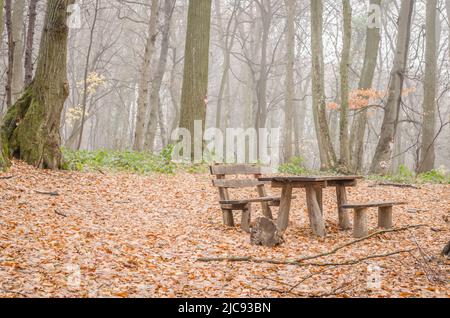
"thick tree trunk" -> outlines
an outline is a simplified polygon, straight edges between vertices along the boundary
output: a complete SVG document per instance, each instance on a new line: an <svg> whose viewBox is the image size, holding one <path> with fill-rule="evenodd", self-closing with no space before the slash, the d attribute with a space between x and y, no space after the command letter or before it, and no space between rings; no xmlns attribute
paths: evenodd
<svg viewBox="0 0 450 318"><path fill-rule="evenodd" d="M203 128L205 124L207 101L209 54L211 18L211 0L190 0L189 3L187 29L186 37L184 69L181 102L181 106L180 127L186 129L190 132L192 137L194 136L194 121L199 120L203 121Z"/></svg>
<svg viewBox="0 0 450 318"><path fill-rule="evenodd" d="M25 65L24 63L25 73L24 86L27 87L31 84L33 75L33 47L35 31L36 18L37 14L36 9L38 0L30 0L29 4L28 13L29 16L26 40L25 57Z"/></svg>
<svg viewBox="0 0 450 318"><path fill-rule="evenodd" d="M311 0L311 39L313 67L312 73L313 111L315 127L318 143L321 162L321 169L326 170L336 166L336 156L331 139L326 114L325 82L324 75L323 48L322 36L323 24L323 7L322 0Z"/></svg>
<svg viewBox="0 0 450 318"><path fill-rule="evenodd" d="M12 33L14 44L13 74L12 75L12 103L15 103L21 95L23 90L24 84L23 56L24 43L23 38L23 26L25 6L25 1L15 0L14 2L12 14Z"/></svg>
<svg viewBox="0 0 450 318"><path fill-rule="evenodd" d="M377 63L380 44L381 39L380 28L371 26L368 26L366 32L366 39L364 61L358 88L361 90L366 90L372 88L375 71ZM353 160L352 165L354 172L361 172L363 168L364 148L364 139L367 122L367 109L360 110L356 116L352 130L350 145L353 149L352 156ZM381 7L381 0L370 0L370 5Z"/></svg>
<svg viewBox="0 0 450 318"><path fill-rule="evenodd" d="M152 85L150 97L150 112L148 124L146 130L144 148L146 151L153 152L158 121L158 117L160 128L164 125L160 100L160 92L162 83L166 68L170 41L170 25L175 4L175 0L165 0L164 9L165 20L162 30L162 35L160 55L158 64L155 76L152 82Z"/></svg>
<svg viewBox="0 0 450 318"><path fill-rule="evenodd" d="M287 14L286 52L286 75L285 84L286 88L285 111L285 121L284 125L285 129L284 140L284 161L287 162L293 157L293 130L292 132L294 121L294 101L295 97L294 82L295 46L295 20L296 6L295 1L285 0Z"/></svg>
<svg viewBox="0 0 450 318"><path fill-rule="evenodd" d="M396 50L393 66L391 71L390 82L388 90L388 99L385 108L385 112L379 140L372 163L370 171L374 174L386 174L389 170L391 164L393 148L398 121L400 106L402 98L402 92L407 59L410 39L410 32L412 16L415 0L402 0L399 18L399 23Z"/></svg>
<svg viewBox="0 0 450 318"><path fill-rule="evenodd" d="M69 92L66 72L68 28L66 24L67 14L67 7L75 1L72 0L54 0L48 2L46 15L38 58L36 74L32 83L15 105L11 107L5 117L1 132L3 146L3 155L8 158L13 156L41 168L58 169L62 162L62 155L60 149L60 121L62 109Z"/></svg>
<svg viewBox="0 0 450 318"><path fill-rule="evenodd" d="M352 12L350 0L343 0L343 19L344 23L343 40L343 47L340 67L341 87L341 98L340 121L340 165L339 169L343 172L348 173L350 168L349 139L348 119L349 107L349 79L350 57L350 53L352 34Z"/></svg>
<svg viewBox="0 0 450 318"><path fill-rule="evenodd" d="M148 28L147 41L146 43L144 56L140 74L138 100L138 105L136 119L136 125L134 142L133 146L133 150L140 151L143 149L145 133L146 117L148 109L148 87L150 79L150 65L154 51L157 34L156 25L157 27L158 7L158 0L152 0L151 7L151 13ZM156 121L156 115L155 118L150 120Z"/></svg>
<svg viewBox="0 0 450 318"><path fill-rule="evenodd" d="M426 5L426 47L425 68L424 91L423 111L422 130L422 139L420 153L420 162L418 172L421 173L434 169L435 163L436 120L436 112L437 104L436 99L437 85L437 47L439 46L437 42L437 9L438 0L427 0Z"/></svg>

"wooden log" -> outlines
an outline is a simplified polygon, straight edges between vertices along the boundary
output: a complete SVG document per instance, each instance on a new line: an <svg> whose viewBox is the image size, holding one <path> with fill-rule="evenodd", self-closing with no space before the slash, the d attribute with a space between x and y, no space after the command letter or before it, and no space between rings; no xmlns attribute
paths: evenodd
<svg viewBox="0 0 450 318"><path fill-rule="evenodd" d="M345 186L340 184L336 186L337 201L338 209L339 225L342 230L347 230L351 229L351 224L350 220L349 211L341 206L347 204L347 197L346 188Z"/></svg>
<svg viewBox="0 0 450 318"><path fill-rule="evenodd" d="M393 208L392 206L388 207L379 207L378 216L378 227L384 229L392 229L393 227Z"/></svg>
<svg viewBox="0 0 450 318"><path fill-rule="evenodd" d="M353 234L354 238L360 238L368 236L367 217L367 208L356 208L358 209L354 209L354 232Z"/></svg>
<svg viewBox="0 0 450 318"><path fill-rule="evenodd" d="M248 204L242 212L241 227L245 232L250 233L250 229L251 213L251 204Z"/></svg>
<svg viewBox="0 0 450 318"><path fill-rule="evenodd" d="M262 217L257 219L251 227L250 236L250 240L252 245L259 245L269 247L274 247L279 245L283 243L283 238L277 227L273 221L265 217Z"/></svg>
<svg viewBox="0 0 450 318"><path fill-rule="evenodd" d="M326 237L326 232L324 220L321 212L319 204L317 200L317 195L315 187L311 186L306 188L306 195L308 211L311 227L314 234L321 237Z"/></svg>
<svg viewBox="0 0 450 318"><path fill-rule="evenodd" d="M288 226L289 222L289 216L292 198L292 186L288 184L283 187L282 191L281 200L279 211L279 215L277 223L278 229L281 233L285 232Z"/></svg>

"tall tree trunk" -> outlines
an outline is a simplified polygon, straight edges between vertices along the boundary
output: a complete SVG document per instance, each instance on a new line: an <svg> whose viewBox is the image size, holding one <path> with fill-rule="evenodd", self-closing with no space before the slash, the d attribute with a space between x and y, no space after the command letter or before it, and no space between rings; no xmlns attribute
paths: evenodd
<svg viewBox="0 0 450 318"><path fill-rule="evenodd" d="M4 25L3 16L4 0L0 0L0 49L1 49L3 42L3 33Z"/></svg>
<svg viewBox="0 0 450 318"><path fill-rule="evenodd" d="M449 22L450 24L450 0L446 0L446 7L447 15L447 19ZM448 52L449 58L450 60L450 43L449 45ZM450 42L450 32L449 34L449 40L448 38L449 44Z"/></svg>
<svg viewBox="0 0 450 318"><path fill-rule="evenodd" d="M368 26L366 32L366 37L365 52L363 66L358 87L361 90L366 90L372 88L375 71L377 63L380 44L381 39L380 28L371 26ZM352 165L354 172L361 172L363 168L364 148L364 139L367 123L367 109L358 111L352 129L350 144L353 148L352 157L353 158ZM373 6L381 7L381 0L370 0L370 5Z"/></svg>
<svg viewBox="0 0 450 318"><path fill-rule="evenodd" d="M418 172L421 173L434 169L435 163L436 120L436 113L437 103L436 99L437 83L437 49L438 45L437 36L437 0L427 0L426 5L426 46L424 92L423 110L422 131L422 138L420 154L420 162Z"/></svg>
<svg viewBox="0 0 450 318"><path fill-rule="evenodd" d="M14 48L15 48L12 30L12 9L11 5L13 0L5 0L5 20L7 33L8 43L8 62L7 77L5 89L6 95L6 102L8 110L12 105L12 85L13 75L14 53Z"/></svg>
<svg viewBox="0 0 450 318"><path fill-rule="evenodd" d="M258 100L256 119L255 127L257 131L259 136L259 128L263 128L266 126L267 116L267 85L268 77L267 54L267 48L270 29L272 18L271 5L272 5L270 0L264 1L258 1L256 2L259 8L262 22L261 56L260 63L259 78L257 82L257 102ZM258 154L259 152L259 138L258 139ZM267 4L267 7L264 5Z"/></svg>
<svg viewBox="0 0 450 318"><path fill-rule="evenodd" d="M287 23L286 44L286 75L285 84L286 88L285 111L285 120L284 127L285 125L284 144L284 161L287 162L293 157L293 130L292 132L294 121L294 101L295 97L294 82L294 71L295 49L295 22L296 6L295 1L289 0L285 0L287 14L287 18L286 25Z"/></svg>
<svg viewBox="0 0 450 318"><path fill-rule="evenodd" d="M165 73L169 48L171 19L175 4L175 0L165 0L164 9L164 24L162 30L162 35L160 55L158 64L155 76L152 82L152 85L150 97L150 112L148 124L146 130L144 149L150 152L153 152L154 144L158 121L161 128L164 124L162 114L162 106L160 100L160 92L163 79Z"/></svg>
<svg viewBox="0 0 450 318"><path fill-rule="evenodd" d="M313 69L312 71L313 111L315 128L317 137L321 163L321 169L326 170L336 166L336 157L330 135L326 114L325 85L324 72L323 49L322 35L323 25L323 7L322 0L311 0L311 28L312 64Z"/></svg>
<svg viewBox="0 0 450 318"><path fill-rule="evenodd" d="M90 61L93 44L95 28L97 22L98 14L99 0L96 0L95 4L93 22L90 31L89 43L86 58L83 81L82 105L82 113L80 121L80 128L76 150L80 150L83 138L84 129L87 106L88 90L88 80L90 65Z"/></svg>
<svg viewBox="0 0 450 318"><path fill-rule="evenodd" d="M25 6L25 0L15 0L14 2L12 14L12 33L14 44L14 57L13 62L12 85L12 103L15 103L22 93L24 81L23 60L23 50L24 46L23 35L23 26Z"/></svg>
<svg viewBox="0 0 450 318"><path fill-rule="evenodd" d="M400 106L402 98L402 92L410 39L412 16L415 0L402 0L399 18L399 22L396 48L394 61L390 77L390 82L388 90L388 99L385 108L385 112L380 136L370 170L374 174L386 174L389 170L392 159L392 155L399 115Z"/></svg>
<svg viewBox="0 0 450 318"><path fill-rule="evenodd" d="M343 39L343 47L340 67L341 87L341 98L340 121L340 165L339 169L343 172L348 173L350 168L349 139L348 121L349 105L349 78L350 58L350 54L352 34L352 12L350 0L343 0L343 18L344 22Z"/></svg>
<svg viewBox="0 0 450 318"><path fill-rule="evenodd" d="M61 114L64 104L69 92L66 67L67 59L67 48L68 28L66 24L68 5L73 4L74 0L54 0L48 2L37 65L36 74L32 83L15 105L11 107L5 117L1 132L3 146L3 156L8 157L13 156L41 168L58 169L62 162L62 155L60 149L60 126Z"/></svg>
<svg viewBox="0 0 450 318"><path fill-rule="evenodd" d="M151 7L151 13L148 25L148 31L145 51L140 74L139 79L138 105L136 117L136 125L134 142L133 147L133 151L141 151L143 148L145 133L146 117L148 109L148 95L150 76L150 67L152 58L154 51L157 34L156 25L157 27L158 7L158 0L152 0Z"/></svg>
<svg viewBox="0 0 450 318"><path fill-rule="evenodd" d="M24 69L25 67L25 72L24 87L28 87L31 83L33 75L33 46L35 30L36 18L37 14L36 9L38 0L30 0L29 4L28 13L29 17L28 22L27 34L26 39L25 60Z"/></svg>
<svg viewBox="0 0 450 318"><path fill-rule="evenodd" d="M205 124L207 101L209 52L211 19L211 0L189 0L188 18L187 25L183 79L181 102L181 106L180 127L189 130L193 139L194 133L194 121L199 120L203 121L203 128Z"/></svg>

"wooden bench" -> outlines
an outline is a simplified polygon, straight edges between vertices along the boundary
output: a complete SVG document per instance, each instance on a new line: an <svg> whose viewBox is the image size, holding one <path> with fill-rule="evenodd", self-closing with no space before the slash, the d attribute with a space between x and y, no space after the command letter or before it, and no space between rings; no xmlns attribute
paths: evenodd
<svg viewBox="0 0 450 318"><path fill-rule="evenodd" d="M273 206L280 206L281 197L276 197L268 196L265 185L271 183L257 180L262 176L262 167L254 165L214 165L210 167L211 175L217 176L213 181L213 186L218 187L220 200L219 203L222 208L224 225L232 227L235 226L233 215L233 211L242 211L242 217L241 226L244 231L250 232L251 208L252 203L261 203L264 216L270 219L273 219L271 208ZM229 189L241 189L255 187L259 197L239 200L234 200L230 198ZM242 179L226 179L227 176L239 176L242 175L252 176L254 178Z"/></svg>
<svg viewBox="0 0 450 318"><path fill-rule="evenodd" d="M372 202L374 203L360 204L345 204L340 207L346 209L354 209L354 229L353 236L356 238L360 238L368 236L367 217L367 210L370 208L378 208L378 227L384 229L392 229L393 225L393 207L397 205L401 205L408 204L405 202Z"/></svg>

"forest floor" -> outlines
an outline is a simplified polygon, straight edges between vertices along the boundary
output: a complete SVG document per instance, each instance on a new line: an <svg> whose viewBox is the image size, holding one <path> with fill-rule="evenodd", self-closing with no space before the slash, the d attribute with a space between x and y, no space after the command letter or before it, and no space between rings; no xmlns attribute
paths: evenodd
<svg viewBox="0 0 450 318"><path fill-rule="evenodd" d="M428 226L379 235L348 246L330 255L312 260L316 265L299 266L249 262L199 262L200 257L249 257L284 261L330 251L337 246L353 241L351 232L338 231L335 193L330 188L324 192L324 204L328 235L325 239L312 236L307 217L303 190L298 190L292 209L291 222L282 247L266 248L249 245L249 236L238 228L224 228L217 200L218 196L208 174L190 174L182 172L172 176L157 174L147 176L125 173L108 173L54 172L38 170L16 161L10 171L0 175L0 297L327 297L450 297L450 261L439 256L441 251L450 238L450 185L420 185L420 189L382 187L373 187L374 181L364 181L358 187L349 189L349 201L369 201L375 199L407 200L410 204L394 209L395 228L424 224ZM369 288L370 265L380 267L381 288ZM393 253L406 250L413 250L390 256L353 262L370 256ZM370 228L376 228L376 211L370 217ZM251 193L240 193L245 197Z"/></svg>

